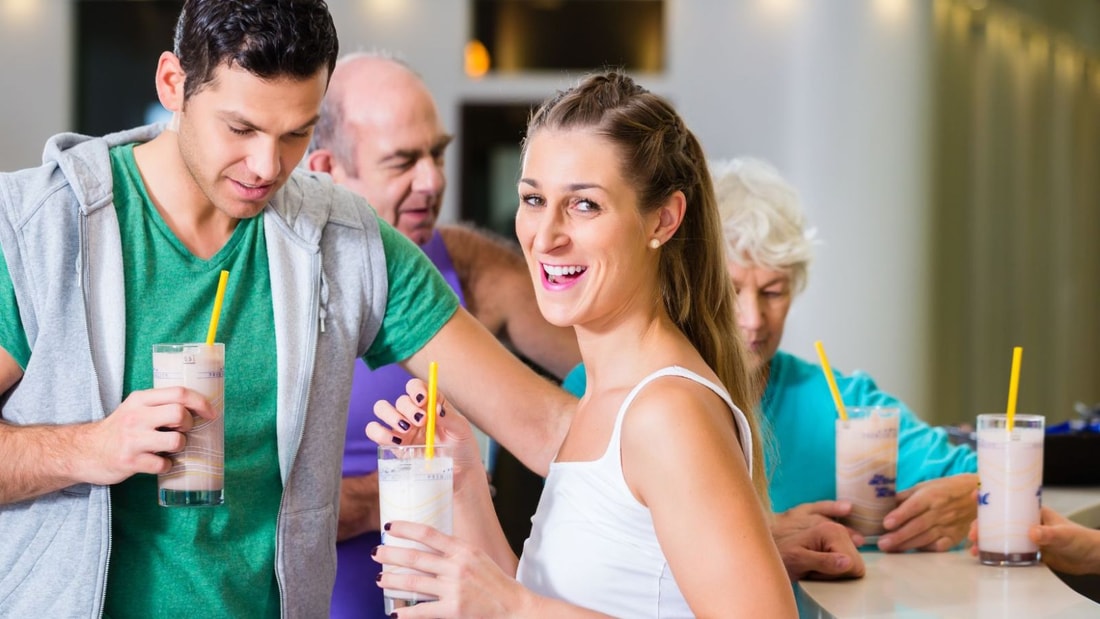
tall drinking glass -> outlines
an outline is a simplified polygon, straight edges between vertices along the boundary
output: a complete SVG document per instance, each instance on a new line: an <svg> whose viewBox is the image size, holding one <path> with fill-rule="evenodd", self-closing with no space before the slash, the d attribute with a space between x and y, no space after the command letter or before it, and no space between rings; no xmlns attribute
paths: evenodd
<svg viewBox="0 0 1100 619"><path fill-rule="evenodd" d="M216 506L224 503L224 344L186 343L182 344L157 344L153 346L153 384L154 388L180 386L195 390L206 398L218 416L210 421L194 415L194 425L186 436L186 445L183 450L172 455L172 469L158 476L159 503L163 506Z"/></svg>
<svg viewBox="0 0 1100 619"><path fill-rule="evenodd" d="M896 475L898 451L899 409L887 407L847 407L848 420L836 420L836 499L852 502L851 513L840 521L862 534L868 543L875 543L878 537L886 532L883 523L884 517L896 507Z"/></svg>
<svg viewBox="0 0 1100 619"><path fill-rule="evenodd" d="M429 525L448 535L453 533L453 454L450 446L434 446L434 456L428 459L425 445L398 446L379 446L378 455L379 495L381 524L401 520ZM435 601L435 597L407 591L387 589L383 591L387 616L400 608L411 606L426 601ZM419 543L392 536L382 530L383 545L411 548L428 551L432 550ZM420 573L409 568L384 565L383 570L389 573Z"/></svg>
<svg viewBox="0 0 1100 619"><path fill-rule="evenodd" d="M978 545L981 564L999 566L1023 566L1037 564L1040 558L1039 549L1027 536L1028 528L1040 522L1045 417L1038 415L1015 415L1012 431L1008 429L1006 414L983 414L978 416L977 428L979 488L978 521Z"/></svg>

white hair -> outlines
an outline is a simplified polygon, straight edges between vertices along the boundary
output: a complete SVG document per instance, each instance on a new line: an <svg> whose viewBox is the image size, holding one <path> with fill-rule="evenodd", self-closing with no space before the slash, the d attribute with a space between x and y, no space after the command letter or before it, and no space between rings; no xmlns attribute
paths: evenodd
<svg viewBox="0 0 1100 619"><path fill-rule="evenodd" d="M798 194L780 175L772 165L760 160L749 158L739 158L730 160L712 161L709 166L713 181L725 239L728 260L742 266L759 266L771 270L785 272L790 276L793 292L800 292L806 285L808 266L812 256L814 230L807 230Z"/></svg>

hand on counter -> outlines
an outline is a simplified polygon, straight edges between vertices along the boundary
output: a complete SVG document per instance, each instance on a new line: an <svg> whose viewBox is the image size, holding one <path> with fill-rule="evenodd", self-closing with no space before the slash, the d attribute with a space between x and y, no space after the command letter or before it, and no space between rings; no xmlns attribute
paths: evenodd
<svg viewBox="0 0 1100 619"><path fill-rule="evenodd" d="M775 516L772 526L772 534L791 582L804 579L831 580L863 577L865 566L856 546L863 544L863 537L838 523L833 519L849 514L851 503L834 501L820 501L801 505Z"/></svg>
<svg viewBox="0 0 1100 619"><path fill-rule="evenodd" d="M976 497L978 479L976 474L961 474L923 482L897 495L900 504L884 518L884 526L890 532L879 538L878 548L887 552L901 552L915 549L940 552L949 550L964 539L970 525L976 517L977 502Z"/></svg>
<svg viewBox="0 0 1100 619"><path fill-rule="evenodd" d="M1042 507L1040 514L1041 524L1032 526L1028 532L1029 538L1039 546L1042 561L1052 569L1059 572L1076 575L1087 574L1100 574L1100 531L1082 526L1069 520L1048 507ZM978 552L977 522L973 521L968 536L972 544L969 550L972 555L977 556Z"/></svg>

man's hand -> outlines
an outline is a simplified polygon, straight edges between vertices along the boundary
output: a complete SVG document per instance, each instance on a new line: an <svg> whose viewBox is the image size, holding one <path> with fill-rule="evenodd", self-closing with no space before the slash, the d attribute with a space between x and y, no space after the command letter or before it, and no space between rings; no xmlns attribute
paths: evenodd
<svg viewBox="0 0 1100 619"><path fill-rule="evenodd" d="M948 550L963 540L972 521L976 518L977 504L976 496L978 481L977 474L961 474L923 482L897 495L899 505L884 517L884 526L889 532L879 538L878 547L885 552L901 552L915 549L940 552Z"/></svg>
<svg viewBox="0 0 1100 619"><path fill-rule="evenodd" d="M851 503L847 501L822 500L815 502L802 504L781 513L775 515L772 526L773 537L784 537L819 525L823 523L829 523L848 515L851 510ZM863 544L863 537L849 528L849 534L858 538L854 541L858 545Z"/></svg>
<svg viewBox="0 0 1100 619"><path fill-rule="evenodd" d="M380 531L380 517L378 475L375 471L364 476L344 477L341 481L339 511L338 520L337 541L342 541L372 531Z"/></svg>
<svg viewBox="0 0 1100 619"><path fill-rule="evenodd" d="M186 443L185 433L192 429L194 415L213 420L217 415L202 395L190 389L172 387L132 392L115 411L102 420L82 424L17 426L0 423L0 452L6 456L0 462L0 504L32 498L78 483L105 485L116 484L137 473L157 474L169 471L172 461L165 455L182 450Z"/></svg>
<svg viewBox="0 0 1100 619"><path fill-rule="evenodd" d="M857 548L864 543L864 538L858 533L834 521L850 513L852 503L845 501L822 500L797 506L775 516L771 527L774 540L792 582L803 579L827 580L863 577L864 565Z"/></svg>
<svg viewBox="0 0 1100 619"><path fill-rule="evenodd" d="M785 568L792 583L802 579L831 580L862 577L865 572L865 566L850 532L846 527L835 522L822 520L803 528L792 528L782 535L778 535L773 526L773 536Z"/></svg>

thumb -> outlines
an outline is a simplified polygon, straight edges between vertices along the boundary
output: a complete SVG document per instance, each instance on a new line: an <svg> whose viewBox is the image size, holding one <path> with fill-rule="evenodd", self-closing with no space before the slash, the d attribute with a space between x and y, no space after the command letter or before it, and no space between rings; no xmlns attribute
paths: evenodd
<svg viewBox="0 0 1100 619"><path fill-rule="evenodd" d="M1050 527L1042 525L1034 525L1029 529L1028 534L1029 538L1035 543L1040 546L1045 546L1054 541L1055 537L1054 531Z"/></svg>

